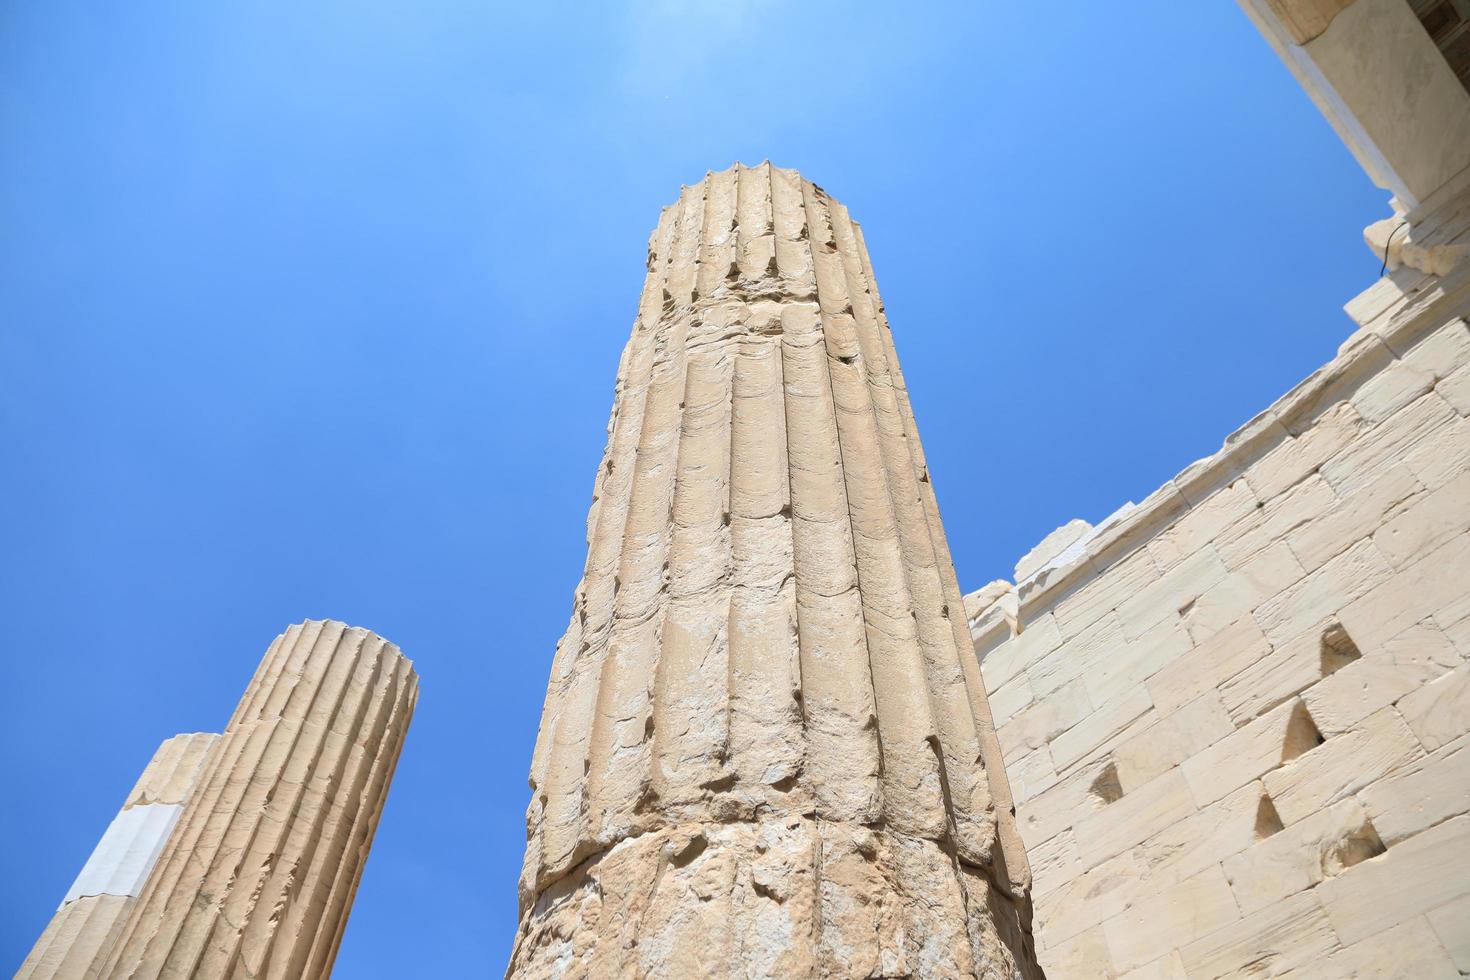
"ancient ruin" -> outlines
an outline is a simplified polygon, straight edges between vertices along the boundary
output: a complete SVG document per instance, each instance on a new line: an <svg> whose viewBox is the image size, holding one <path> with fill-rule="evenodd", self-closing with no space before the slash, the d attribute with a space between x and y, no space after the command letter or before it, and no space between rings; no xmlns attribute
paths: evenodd
<svg viewBox="0 0 1470 980"><path fill-rule="evenodd" d="M1346 306L1357 327L1335 358L1140 504L1127 504L1096 525L1076 520L1058 529L1017 564L1014 581L994 583L968 597L970 618L1034 876L1038 957L1052 977L1458 978L1470 973L1470 476L1470 98L1447 59L1455 22L1451 4L1402 0L1240 0L1376 182L1393 193L1394 216L1369 226L1364 237L1388 274Z"/></svg>
<svg viewBox="0 0 1470 980"><path fill-rule="evenodd" d="M797 173L765 164L709 174L663 213L649 245L648 273L636 321L618 371L608 442L588 520L588 557L568 630L557 648L533 763L519 930L509 974L514 977L1040 977L1032 961L1027 868L935 498L861 231L842 205Z"/></svg>
<svg viewBox="0 0 1470 980"><path fill-rule="evenodd" d="M417 698L417 675L395 645L365 630L330 621L293 625L271 645L223 735L179 735L161 747L19 973L26 980L289 977L328 978Z"/></svg>

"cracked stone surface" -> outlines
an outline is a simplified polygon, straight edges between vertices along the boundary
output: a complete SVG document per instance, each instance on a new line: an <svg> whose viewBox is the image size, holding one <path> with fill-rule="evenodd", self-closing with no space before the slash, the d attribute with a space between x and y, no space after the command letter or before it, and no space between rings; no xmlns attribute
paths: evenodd
<svg viewBox="0 0 1470 980"><path fill-rule="evenodd" d="M518 937L510 977L1041 977L1031 952L1029 881L1002 762L926 464L861 230L841 204L795 172L763 164L710 174L664 211L649 243L648 272L636 321L618 370L609 434L588 519L588 557L569 626L556 651L532 767Z"/></svg>

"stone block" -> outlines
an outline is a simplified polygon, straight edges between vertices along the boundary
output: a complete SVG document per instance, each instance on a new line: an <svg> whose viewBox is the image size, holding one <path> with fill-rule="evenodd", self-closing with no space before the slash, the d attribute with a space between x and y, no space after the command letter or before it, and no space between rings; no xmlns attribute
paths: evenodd
<svg viewBox="0 0 1470 980"><path fill-rule="evenodd" d="M1145 682L1156 708L1161 714L1171 713L1183 705L1216 688L1224 679L1234 675L1271 652L1271 648L1255 620L1248 616L1237 621L1200 644L1190 653L1165 666Z"/></svg>
<svg viewBox="0 0 1470 980"><path fill-rule="evenodd" d="M1466 585L1467 576L1460 571L1470 569L1470 536L1460 534L1347 604L1339 612L1339 620L1365 654L1427 617L1447 613L1441 622L1456 622L1470 592Z"/></svg>
<svg viewBox="0 0 1470 980"><path fill-rule="evenodd" d="M1361 940L1291 974L1292 980L1341 980L1346 977L1358 980L1460 980L1461 974L1425 918L1414 918L1398 926Z"/></svg>
<svg viewBox="0 0 1470 980"><path fill-rule="evenodd" d="M1424 751L1395 708L1387 707L1371 715L1350 731L1335 736L1264 776L1263 781L1283 822L1289 826L1326 807L1349 796L1376 780L1412 764L1424 756Z"/></svg>
<svg viewBox="0 0 1470 980"><path fill-rule="evenodd" d="M1300 434L1276 447L1260 459L1249 471L1250 483L1260 500L1267 501L1292 488L1316 472L1321 465L1353 443L1368 426L1349 403L1342 402L1328 409Z"/></svg>
<svg viewBox="0 0 1470 980"><path fill-rule="evenodd" d="M1409 727L1426 749L1433 751L1458 739L1470 730L1470 665L1465 665L1400 699L1398 707Z"/></svg>
<svg viewBox="0 0 1470 980"><path fill-rule="evenodd" d="M1230 976L1266 977L1283 975L1312 963L1336 949L1339 943L1326 916L1312 894L1296 895L1255 912L1212 932L1200 931L1197 938L1182 947L1181 956L1189 977L1212 978Z"/></svg>
<svg viewBox="0 0 1470 980"><path fill-rule="evenodd" d="M1464 975L1470 975L1470 895L1464 895L1430 911L1426 917L1441 943L1449 953L1456 968Z"/></svg>
<svg viewBox="0 0 1470 980"><path fill-rule="evenodd" d="M1226 577L1180 612L1185 628L1194 643L1203 643L1216 633L1249 614L1266 600L1282 592L1305 576L1306 571L1285 542L1276 542L1257 553L1228 573Z"/></svg>
<svg viewBox="0 0 1470 980"><path fill-rule="evenodd" d="M1413 445L1432 434L1436 429L1459 419L1454 410L1435 392L1429 391L1370 429L1321 465L1320 472L1341 496L1346 496L1356 488L1370 481L1394 462L1402 458Z"/></svg>
<svg viewBox="0 0 1470 980"><path fill-rule="evenodd" d="M1036 914L1039 924L1038 934L1046 936L1048 945L1064 943L1127 910L1137 901L1150 893L1140 869L1130 852L1124 852L1094 868L1088 870L1047 893L1036 895Z"/></svg>
<svg viewBox="0 0 1470 980"><path fill-rule="evenodd" d="M1318 626L1328 618L1390 577L1393 572L1371 541L1362 541L1325 564L1291 587L1259 606L1253 614L1269 640L1274 644L1282 643Z"/></svg>
<svg viewBox="0 0 1470 980"><path fill-rule="evenodd" d="M1222 872L1218 867L1212 867L1190 879L1157 892L1108 920L1103 926L1114 967L1125 970L1151 963L1203 935L1211 934L1237 920L1239 913ZM1185 968L1194 975L1186 959Z"/></svg>
<svg viewBox="0 0 1470 980"><path fill-rule="evenodd" d="M1373 856L1375 831L1364 809L1355 798L1347 798L1290 826L1270 834L1270 825L1260 828L1266 835L1247 849L1224 860L1222 865L1241 911L1248 915L1290 896L1313 887L1325 878Z"/></svg>
<svg viewBox="0 0 1470 980"><path fill-rule="evenodd" d="M1316 631L1302 634L1221 681L1220 696L1234 723L1241 726L1321 680L1323 673L1320 635Z"/></svg>
<svg viewBox="0 0 1470 980"><path fill-rule="evenodd" d="M1171 771L1087 815L1079 817L1074 826L1079 858L1084 868L1090 868L1140 843L1195 812L1196 807L1188 785L1178 770Z"/></svg>
<svg viewBox="0 0 1470 980"><path fill-rule="evenodd" d="M1435 389L1461 416L1470 415L1470 365L1464 365L1439 381Z"/></svg>
<svg viewBox="0 0 1470 980"><path fill-rule="evenodd" d="M1462 737L1417 762L1371 784L1358 795L1384 843L1391 846L1449 818L1470 812L1470 737Z"/></svg>
<svg viewBox="0 0 1470 980"><path fill-rule="evenodd" d="M1470 419L1461 418L1449 425L1440 427L1412 447L1402 461L1428 489L1436 489L1470 468Z"/></svg>
<svg viewBox="0 0 1470 980"><path fill-rule="evenodd" d="M1438 378L1433 372L1400 360L1390 364L1367 381L1355 393L1350 403L1366 421L1379 423L1433 388Z"/></svg>
<svg viewBox="0 0 1470 980"><path fill-rule="evenodd" d="M1294 700L1276 708L1220 740L1183 763L1180 768L1198 805L1205 806L1223 798L1282 764L1284 760L1303 750L1303 741L1315 735L1315 730L1306 733L1303 728L1310 728L1310 721L1303 721L1304 710L1299 701Z"/></svg>
<svg viewBox="0 0 1470 980"><path fill-rule="evenodd" d="M1402 505L1422 489L1422 485L1406 466L1399 464L1389 467L1380 475L1340 500L1325 514L1290 533L1286 540L1307 571L1314 570L1362 539L1374 533L1385 520L1403 509Z"/></svg>
<svg viewBox="0 0 1470 980"><path fill-rule="evenodd" d="M1433 550L1453 537L1470 529L1470 469L1437 489L1417 499L1378 529L1374 536L1374 542L1393 566L1402 568ZM1470 579L1470 569L1463 569L1464 574Z"/></svg>
<svg viewBox="0 0 1470 980"><path fill-rule="evenodd" d="M1190 638L1176 622L1166 620L1135 639L1120 642L1095 660L1082 676L1092 703L1101 705L1129 691L1139 689L1144 679L1192 649Z"/></svg>
<svg viewBox="0 0 1470 980"><path fill-rule="evenodd" d="M1337 495L1320 475L1313 473L1291 488L1266 502L1246 517L1217 536L1214 545L1230 569L1236 568L1268 546L1285 538L1291 531L1326 512L1338 502Z"/></svg>
<svg viewBox="0 0 1470 980"><path fill-rule="evenodd" d="M1015 762L1008 761L1006 768L1014 802L1018 804L1033 797L1055 785L1059 779L1050 757L1049 751L1044 747L1028 753Z"/></svg>
<svg viewBox="0 0 1470 980"><path fill-rule="evenodd" d="M1104 569L1103 573L1057 603L1053 612L1064 636L1076 635L1128 599L1160 578L1160 573L1152 557L1146 549L1140 549Z"/></svg>
<svg viewBox="0 0 1470 980"><path fill-rule="evenodd" d="M1063 772L1120 733L1129 725L1153 708L1146 687L1137 685L1127 689L1082 719L1076 724L1051 740L1050 749L1054 765Z"/></svg>
<svg viewBox="0 0 1470 980"><path fill-rule="evenodd" d="M1004 725L1021 710L1033 704L1034 696L1028 678L1023 675L1015 678L999 689L989 692L988 699L992 715L993 724L998 728Z"/></svg>
<svg viewBox="0 0 1470 980"><path fill-rule="evenodd" d="M1117 612L1127 638L1136 638L1160 623L1178 617L1183 610L1226 576L1228 572L1223 561L1213 549L1208 547L1189 556L1159 578L1140 588L1130 591L1129 596L1118 603Z"/></svg>
<svg viewBox="0 0 1470 980"><path fill-rule="evenodd" d="M1388 849L1385 853L1348 869L1341 875L1323 881L1314 889L1343 945L1350 945L1470 894L1470 882L1470 816L1461 816L1437 825Z"/></svg>
<svg viewBox="0 0 1470 980"><path fill-rule="evenodd" d="M1158 718L1146 729L1115 747L1110 755L1123 791L1129 792L1148 782L1232 732L1234 727L1217 694L1213 692L1207 692L1168 715Z"/></svg>
<svg viewBox="0 0 1470 980"><path fill-rule="evenodd" d="M1108 613L1075 636L1071 637L1056 650L1033 665L1027 672L1033 691L1038 698L1045 698L1068 683L1082 679L1103 662L1124 642L1121 623L1113 613Z"/></svg>
<svg viewBox="0 0 1470 980"><path fill-rule="evenodd" d="M1444 379L1463 367L1470 364L1470 330L1463 319L1456 319L1445 324L1423 339L1404 355L1402 360L1413 367L1431 373L1438 379Z"/></svg>
<svg viewBox="0 0 1470 980"><path fill-rule="evenodd" d="M1329 737L1346 731L1380 708L1394 703L1458 666L1462 661L1449 639L1429 618L1312 686L1301 695L1320 732Z"/></svg>
<svg viewBox="0 0 1470 980"><path fill-rule="evenodd" d="M1038 961L1049 977L1091 977L1102 978L1114 976L1106 940L1100 928L1094 928L1057 945L1038 949Z"/></svg>
<svg viewBox="0 0 1470 980"><path fill-rule="evenodd" d="M1045 747L1053 738L1071 728L1092 714L1093 706L1086 692L1085 684L1078 679L1034 702L998 729L997 736L1006 758L1017 757L1031 751Z"/></svg>
<svg viewBox="0 0 1470 980"><path fill-rule="evenodd" d="M1066 829L1073 827L1074 823L1103 805L1100 799L1093 794L1092 787L1105 768L1105 762L1099 761L1085 766L1061 779L1054 785L1023 802L1017 801L1017 819L1019 828L1027 847L1034 848Z"/></svg>
<svg viewBox="0 0 1470 980"><path fill-rule="evenodd" d="M1015 582L1020 583L1031 577L1063 554L1072 546L1087 536L1092 530L1092 525L1083 520L1075 519L1054 530L1018 561L1014 568Z"/></svg>
<svg viewBox="0 0 1470 980"><path fill-rule="evenodd" d="M1179 952L1176 950L1150 963L1119 975L1118 980L1188 980Z"/></svg>
<svg viewBox="0 0 1470 980"><path fill-rule="evenodd" d="M1070 831L1064 831L1036 847L1028 849L1027 856L1032 875L1032 895L1039 899L1051 894L1082 873L1073 836Z"/></svg>
<svg viewBox="0 0 1470 980"><path fill-rule="evenodd" d="M1133 852L1154 888L1159 888L1186 879L1252 846L1257 840L1264 790L1259 782L1249 784L1217 803L1198 811L1157 833L1135 847Z"/></svg>
<svg viewBox="0 0 1470 980"><path fill-rule="evenodd" d="M1023 630L990 651L981 659L981 670L987 689L996 691L1061 645L1062 635L1053 616L1047 614L1024 626Z"/></svg>
<svg viewBox="0 0 1470 980"><path fill-rule="evenodd" d="M1258 501L1254 492L1245 480L1237 478L1234 482L1218 490L1180 516L1174 524L1150 540L1147 546L1160 568L1166 570L1186 559L1208 544L1224 530L1257 510Z"/></svg>

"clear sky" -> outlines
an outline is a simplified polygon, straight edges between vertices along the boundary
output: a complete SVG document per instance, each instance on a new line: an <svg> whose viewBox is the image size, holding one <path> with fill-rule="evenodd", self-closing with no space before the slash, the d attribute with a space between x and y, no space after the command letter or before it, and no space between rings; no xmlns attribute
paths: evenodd
<svg viewBox="0 0 1470 980"><path fill-rule="evenodd" d="M529 761L551 655L569 614L618 355L634 316L650 228L681 186L737 161L799 167L862 221L899 347L964 588L1007 575L1015 560L1058 524L1139 500L1329 358L1353 327L1339 308L1378 273L1359 233L1388 207L1234 3L864 3L653 0L638 3L16 0L0 5L0 597L5 639L0 745L7 800L0 819L0 972L18 965L158 742L179 731L220 730L268 642L291 621L329 616L381 631L418 663L423 694L338 962L338 977L488 977L502 972L513 935Z"/></svg>

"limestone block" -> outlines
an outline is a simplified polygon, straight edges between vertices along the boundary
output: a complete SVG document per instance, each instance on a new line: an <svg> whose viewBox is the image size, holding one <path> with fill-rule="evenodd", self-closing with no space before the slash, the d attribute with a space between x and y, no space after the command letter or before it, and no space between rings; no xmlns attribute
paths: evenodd
<svg viewBox="0 0 1470 980"><path fill-rule="evenodd" d="M1419 741L1428 749L1433 751L1458 739L1470 730L1470 665L1466 665L1403 697L1398 704L1398 709Z"/></svg>
<svg viewBox="0 0 1470 980"><path fill-rule="evenodd" d="M1032 873L1033 893L1040 901L1082 873L1074 838L1070 831L1066 831L1027 851Z"/></svg>
<svg viewBox="0 0 1470 980"><path fill-rule="evenodd" d="M1470 529L1470 469L1437 489L1415 500L1401 513L1386 522L1374 535L1374 542L1395 568L1402 568L1455 536Z"/></svg>
<svg viewBox="0 0 1470 980"><path fill-rule="evenodd" d="M1453 612L1464 605L1470 592L1466 587L1464 575L1452 574L1457 569L1470 569L1470 536L1460 534L1374 587L1340 609L1339 619L1362 651L1367 652L1429 616L1440 620L1440 613L1449 614L1441 621L1454 622L1461 617Z"/></svg>
<svg viewBox="0 0 1470 980"><path fill-rule="evenodd" d="M1380 422L1433 388L1437 380L1433 371L1423 369L1405 361L1395 361L1370 379L1356 392L1351 400L1352 405L1364 419L1372 423Z"/></svg>
<svg viewBox="0 0 1470 980"><path fill-rule="evenodd" d="M1270 827L1261 828L1266 835L1247 849L1224 860L1222 866L1241 911L1248 915L1312 887L1324 879L1366 859L1381 849L1375 842L1376 832L1364 809L1355 798L1348 798L1312 814L1291 826L1269 834Z"/></svg>
<svg viewBox="0 0 1470 980"><path fill-rule="evenodd" d="M1413 346L1402 358L1405 362L1417 368L1431 373L1438 379L1443 379L1465 365L1470 365L1470 327L1465 320L1457 318L1446 323Z"/></svg>
<svg viewBox="0 0 1470 980"><path fill-rule="evenodd" d="M1463 736L1417 762L1371 784L1360 793L1360 798L1382 840L1391 846L1449 818L1470 812L1470 736Z"/></svg>
<svg viewBox="0 0 1470 980"><path fill-rule="evenodd" d="M1470 974L1470 894L1455 899L1430 911L1426 917L1440 942L1449 953L1454 964L1461 974Z"/></svg>
<svg viewBox="0 0 1470 980"><path fill-rule="evenodd" d="M1086 764L1060 779L1056 784L1017 804L1017 818L1027 846L1033 848L1049 840L1057 834L1069 828L1085 814L1095 811L1104 805L1103 800L1094 793L1094 786L1107 768L1107 760L1099 760Z"/></svg>
<svg viewBox="0 0 1470 980"><path fill-rule="evenodd" d="M1413 446L1404 456L1403 462L1427 488L1434 490L1470 469L1470 419L1461 418L1451 424L1441 427Z"/></svg>
<svg viewBox="0 0 1470 980"><path fill-rule="evenodd" d="M104 976L152 978L273 976L318 978L329 976L416 700L418 682L411 665L391 643L367 631L331 622L309 622L290 627L269 649L204 770L103 971Z"/></svg>
<svg viewBox="0 0 1470 980"><path fill-rule="evenodd" d="M1191 650L1190 638L1176 622L1165 621L1136 638L1111 648L1081 676L1093 705L1103 705L1120 696L1139 689L1141 680L1151 676L1160 669Z"/></svg>
<svg viewBox="0 0 1470 980"><path fill-rule="evenodd" d="M1345 977L1360 980L1460 980L1461 975L1434 931L1423 918L1414 918L1402 924L1354 943L1317 962L1304 964L1301 969L1291 974L1293 980L1340 980Z"/></svg>
<svg viewBox="0 0 1470 980"><path fill-rule="evenodd" d="M1349 945L1470 894L1470 878L1464 871L1470 864L1470 816L1461 816L1437 825L1388 849L1384 854L1350 868L1341 875L1323 881L1314 889L1343 945Z"/></svg>
<svg viewBox="0 0 1470 980"><path fill-rule="evenodd" d="M1250 976L1255 977L1279 976L1309 965L1337 948L1338 941L1328 920L1312 894L1301 894L1269 906L1213 931L1201 929L1196 935L1203 936L1183 946L1180 952L1187 974L1192 977Z"/></svg>
<svg viewBox="0 0 1470 980"><path fill-rule="evenodd" d="M1197 811L1147 838L1135 848L1134 854L1154 889L1187 879L1249 848L1257 841L1261 828L1262 799L1266 795L1260 783L1251 783L1213 805Z"/></svg>
<svg viewBox="0 0 1470 980"><path fill-rule="evenodd" d="M1048 937L1048 945L1067 942L1128 910L1135 903L1155 893L1143 876L1143 870L1131 853L1126 851L1054 888L1045 896L1038 896L1036 912L1040 932Z"/></svg>
<svg viewBox="0 0 1470 980"><path fill-rule="evenodd" d="M1244 479L1237 479L1227 486L1218 490L1187 511L1171 526L1149 541L1148 548L1160 568L1166 570L1197 552L1212 541L1222 532L1256 510L1258 501L1255 492Z"/></svg>
<svg viewBox="0 0 1470 980"><path fill-rule="evenodd" d="M1004 726L1016 713L1032 704L1035 698L1027 677L1022 676L1014 679L1004 687L990 693L989 698L993 721L998 729Z"/></svg>
<svg viewBox="0 0 1470 980"><path fill-rule="evenodd" d="M1020 583L1030 578L1063 554L1072 546L1086 537L1092 530L1092 525L1080 519L1075 519L1054 530L1017 562L1014 570L1015 582Z"/></svg>
<svg viewBox="0 0 1470 980"><path fill-rule="evenodd" d="M1235 729L1216 692L1206 692L1191 702L1166 715L1161 716L1145 730L1118 745L1110 754L1120 785L1124 792L1130 792L1208 747Z"/></svg>
<svg viewBox="0 0 1470 980"><path fill-rule="evenodd" d="M1462 661L1448 638L1431 620L1425 620L1310 687L1301 695L1319 731L1329 737L1346 731L1380 708L1394 703L1458 666Z"/></svg>
<svg viewBox="0 0 1470 980"><path fill-rule="evenodd" d="M1222 872L1218 867L1213 867L1185 881L1162 890L1109 919L1103 927L1115 969L1127 970L1150 963L1199 936L1211 934L1237 920L1239 913ZM1194 976L1189 960L1185 959L1186 970Z"/></svg>
<svg viewBox="0 0 1470 980"><path fill-rule="evenodd" d="M1091 715L1093 707L1082 680L1078 679L1057 690L1023 710L1000 728L997 734L1006 757L1010 758L1045 747L1057 736Z"/></svg>
<svg viewBox="0 0 1470 980"><path fill-rule="evenodd" d="M984 681L997 690L1024 672L1038 697L1034 662L1061 640L1029 607L1019 635L987 612L971 632L907 391L862 232L843 205L795 172L764 164L707 174L661 215L650 242L644 291L618 374L609 437L589 519L588 556L567 631L554 654L532 770L513 977L883 976L1036 977L1029 933L1029 876ZM1005 726L1025 744L1024 708Z"/></svg>
<svg viewBox="0 0 1470 980"><path fill-rule="evenodd" d="M1269 500L1219 535L1214 544L1229 568L1234 569L1267 547L1286 538L1290 532L1325 513L1338 502L1338 497L1326 480L1316 473L1312 473L1287 490Z"/></svg>
<svg viewBox="0 0 1470 980"><path fill-rule="evenodd" d="M1362 541L1325 564L1293 586L1259 606L1253 614L1272 644L1282 643L1318 626L1331 616L1390 577L1393 572L1371 541Z"/></svg>
<svg viewBox="0 0 1470 980"><path fill-rule="evenodd" d="M1259 551L1227 574L1225 578L1183 609L1180 614L1187 632L1194 643L1199 644L1248 615L1269 598L1279 594L1304 577L1306 572L1286 542L1278 542Z"/></svg>
<svg viewBox="0 0 1470 980"><path fill-rule="evenodd" d="M1341 500L1324 515L1288 534L1287 542L1306 570L1313 571L1361 539L1375 532L1384 521L1404 509L1403 505L1423 487L1406 466L1394 465Z"/></svg>
<svg viewBox="0 0 1470 980"><path fill-rule="evenodd" d="M1462 416L1470 415L1470 363L1455 370L1437 383L1435 391L1443 398Z"/></svg>
<svg viewBox="0 0 1470 980"><path fill-rule="evenodd" d="M1241 670L1223 679L1220 686L1220 696L1235 725L1242 725L1302 692L1322 679L1324 674L1320 632L1308 632L1286 642Z"/></svg>
<svg viewBox="0 0 1470 980"><path fill-rule="evenodd" d="M981 664L984 681L989 690L997 690L1059 647L1063 640L1053 615L1047 614L1024 627L1023 631L992 650L982 659Z"/></svg>
<svg viewBox="0 0 1470 980"><path fill-rule="evenodd" d="M1174 619L1203 594L1227 576L1228 571L1219 556L1212 548L1206 547L1180 562L1155 582L1134 591L1130 597L1120 603L1117 610L1126 638L1136 638L1162 622Z"/></svg>
<svg viewBox="0 0 1470 980"><path fill-rule="evenodd" d="M1368 717L1350 731L1337 735L1264 776L1263 781L1283 822L1289 826L1350 795L1377 779L1406 767L1424 756L1424 751L1395 708L1387 707Z"/></svg>
<svg viewBox="0 0 1470 980"><path fill-rule="evenodd" d="M1071 766L1122 735L1131 724L1153 709L1146 689L1139 685L1126 690L1085 716L1073 726L1051 740L1050 749L1054 763L1062 773L1067 771Z"/></svg>
<svg viewBox="0 0 1470 980"><path fill-rule="evenodd" d="M1324 462L1337 455L1353 443L1368 426L1349 403L1341 402L1329 408L1298 435L1273 449L1252 466L1249 475L1250 483L1260 500L1269 501L1312 476Z"/></svg>
<svg viewBox="0 0 1470 980"><path fill-rule="evenodd" d="M1083 867L1090 868L1138 844L1195 812L1196 807L1188 785L1178 770L1173 770L1091 813L1078 817L1074 829L1079 858ZM1148 961L1139 959L1133 966Z"/></svg>
<svg viewBox="0 0 1470 980"><path fill-rule="evenodd" d="M1053 611L1059 626L1066 637L1075 636L1139 592L1160 579L1160 571L1146 548L1141 548L1106 569L1106 573L1092 579L1075 591L1058 601Z"/></svg>
<svg viewBox="0 0 1470 980"><path fill-rule="evenodd" d="M1057 784L1060 778L1052 762L1048 749L1042 747L1026 754L1017 761L1008 763L1007 772L1011 784L1014 800L1018 805Z"/></svg>
<svg viewBox="0 0 1470 980"><path fill-rule="evenodd" d="M1085 678L1091 672L1098 669L1124 642L1122 625L1115 614L1108 613L1077 635L1070 638L1055 651L1035 664L1028 672L1032 688L1037 698L1046 698L1069 682L1080 681L1086 686Z"/></svg>
<svg viewBox="0 0 1470 980"><path fill-rule="evenodd" d="M1048 947L1038 951L1038 960L1049 976L1061 978L1068 977L1108 978L1116 976L1112 968L1105 936L1100 928L1093 928L1053 947Z"/></svg>
<svg viewBox="0 0 1470 980"><path fill-rule="evenodd" d="M1147 680L1146 684L1158 712L1167 714L1217 688L1226 679L1235 675L1271 652L1271 647L1257 623L1247 616L1218 632L1196 647L1194 651L1165 666Z"/></svg>
<svg viewBox="0 0 1470 980"><path fill-rule="evenodd" d="M1416 443L1428 437L1437 429L1459 419L1454 410L1435 392L1429 391L1370 429L1360 438L1351 443L1321 465L1320 472L1340 496L1346 496L1358 487L1369 482L1404 455Z"/></svg>
<svg viewBox="0 0 1470 980"><path fill-rule="evenodd" d="M1188 980L1179 952L1176 950L1150 963L1119 975L1118 980Z"/></svg>
<svg viewBox="0 0 1470 980"><path fill-rule="evenodd" d="M1293 700L1274 709L1222 739L1183 763L1180 769L1198 805L1204 806L1219 800L1277 767L1315 742L1315 732L1299 701Z"/></svg>

